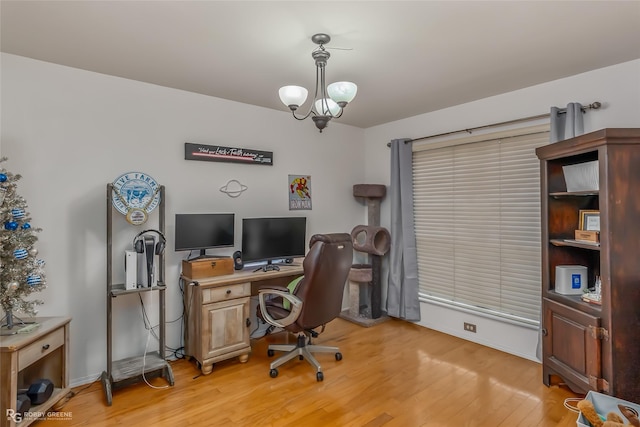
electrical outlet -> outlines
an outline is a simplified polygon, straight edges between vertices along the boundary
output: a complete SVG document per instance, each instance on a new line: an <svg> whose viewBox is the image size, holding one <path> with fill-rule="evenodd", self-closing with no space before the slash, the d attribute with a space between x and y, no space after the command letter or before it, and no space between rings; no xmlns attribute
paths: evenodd
<svg viewBox="0 0 640 427"><path fill-rule="evenodd" d="M465 322L464 325L464 330L469 332L476 333L476 325L474 324L469 323Z"/></svg>

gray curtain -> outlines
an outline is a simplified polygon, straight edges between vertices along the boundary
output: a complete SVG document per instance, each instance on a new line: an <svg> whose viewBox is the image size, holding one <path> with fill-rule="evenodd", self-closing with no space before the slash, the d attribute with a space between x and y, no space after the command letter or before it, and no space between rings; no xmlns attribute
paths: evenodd
<svg viewBox="0 0 640 427"><path fill-rule="evenodd" d="M410 139L397 139L391 141L391 180L390 184L391 218L390 232L391 236L390 262L389 269L387 295L387 314L393 317L413 321L420 321L420 305L418 297L418 276L416 242L413 213L412 155L412 143Z"/></svg>
<svg viewBox="0 0 640 427"><path fill-rule="evenodd" d="M579 103L568 103L565 109L563 109L556 107L551 107L550 114L550 143L552 143L577 136L583 134L584 130L583 121L583 114L582 105Z"/></svg>

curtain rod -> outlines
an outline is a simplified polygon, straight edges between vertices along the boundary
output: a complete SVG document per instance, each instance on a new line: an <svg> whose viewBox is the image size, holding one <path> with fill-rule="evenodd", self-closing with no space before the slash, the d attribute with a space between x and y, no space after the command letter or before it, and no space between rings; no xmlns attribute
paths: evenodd
<svg viewBox="0 0 640 427"><path fill-rule="evenodd" d="M482 129L506 125L550 117L550 113L538 115L496 123L464 129L426 136L407 140L405 142L410 142L428 139L464 132L471 134L472 131ZM585 106L582 106L581 110L585 113L589 109L598 109L602 106L601 102L596 101ZM559 114L563 114L566 113L566 108L559 109ZM387 147L391 147L391 142L387 143Z"/></svg>

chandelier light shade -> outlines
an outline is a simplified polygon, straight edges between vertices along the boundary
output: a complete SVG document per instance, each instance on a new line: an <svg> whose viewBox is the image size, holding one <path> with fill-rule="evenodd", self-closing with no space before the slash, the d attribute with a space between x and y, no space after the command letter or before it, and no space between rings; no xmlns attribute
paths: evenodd
<svg viewBox="0 0 640 427"><path fill-rule="evenodd" d="M312 36L311 40L319 46L311 53L316 65L316 79L314 96L308 111L304 116L298 116L296 112L302 104L306 102L308 95L308 90L302 87L293 85L284 86L278 90L281 101L292 111L294 119L304 120L310 116L321 133L332 118L338 118L342 116L343 110L355 97L357 93L357 85L351 82L342 81L333 83L326 87L325 82L325 68L330 55L324 46L331 40L329 35L320 33Z"/></svg>
<svg viewBox="0 0 640 427"><path fill-rule="evenodd" d="M323 115L330 115L336 117L340 113L341 109L337 102L336 102L330 98L322 98L324 99L319 99L315 101L315 110L318 114Z"/></svg>
<svg viewBox="0 0 640 427"><path fill-rule="evenodd" d="M345 106L354 99L357 93L357 85L351 82L337 82L330 84L327 88L327 92L330 98L334 101L340 106L343 107Z"/></svg>
<svg viewBox="0 0 640 427"><path fill-rule="evenodd" d="M279 95L282 102L291 109L295 111L299 105L303 105L306 100L308 95L308 90L304 88L299 86L289 85L290 86L285 86L279 89Z"/></svg>

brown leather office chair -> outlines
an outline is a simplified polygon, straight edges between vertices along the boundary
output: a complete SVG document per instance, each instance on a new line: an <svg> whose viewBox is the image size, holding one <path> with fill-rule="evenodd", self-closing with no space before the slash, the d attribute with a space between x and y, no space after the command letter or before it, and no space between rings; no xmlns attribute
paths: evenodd
<svg viewBox="0 0 640 427"><path fill-rule="evenodd" d="M268 355L273 356L275 350L288 352L270 364L270 377L275 378L278 374L278 367L297 356L301 359L305 359L316 368L316 381L322 381L324 377L321 366L313 356L312 352L335 353L335 360L342 360L342 355L337 347L312 345L311 339L318 336L317 328L325 325L340 314L342 307L343 290L352 264L353 251L351 236L347 233L337 233L333 234L315 234L310 240L310 249L303 262L304 276L291 291L286 287L264 287L259 289L259 304L256 315L267 323L298 335L296 344L269 345Z"/></svg>

